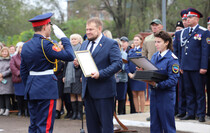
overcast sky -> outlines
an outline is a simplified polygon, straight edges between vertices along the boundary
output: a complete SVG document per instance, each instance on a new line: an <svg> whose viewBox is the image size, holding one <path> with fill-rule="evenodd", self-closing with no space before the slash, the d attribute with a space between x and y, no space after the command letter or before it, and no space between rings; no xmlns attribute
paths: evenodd
<svg viewBox="0 0 210 133"><path fill-rule="evenodd" d="M67 20L67 0L59 0L59 3L61 8L65 15L65 20ZM24 3L28 3L32 5L36 6L36 5L35 1L38 1L36 0L24 0ZM54 17L57 18L58 18L58 14L56 13L56 10L51 12L54 12ZM47 4L42 6L45 8L48 9L48 5ZM45 1L43 0L39 0L43 2Z"/></svg>

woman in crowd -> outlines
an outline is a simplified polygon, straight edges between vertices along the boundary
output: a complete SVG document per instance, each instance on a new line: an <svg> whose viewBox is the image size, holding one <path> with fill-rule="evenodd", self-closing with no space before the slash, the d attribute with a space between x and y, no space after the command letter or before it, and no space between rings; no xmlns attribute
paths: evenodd
<svg viewBox="0 0 210 133"><path fill-rule="evenodd" d="M151 62L160 70L164 70L167 72L168 78L165 80L158 83L157 83L153 81L147 82L151 85L150 108L150 117L151 115L150 129L151 133L174 133L176 132L174 115L175 110L174 109L175 104L176 86L178 80L179 74L179 66L178 59L172 52L172 41L171 37L168 33L164 31L160 31L160 32L155 34L155 45L157 49L158 53L157 51L152 57Z"/></svg>
<svg viewBox="0 0 210 133"><path fill-rule="evenodd" d="M144 92L146 88L146 84L144 82L135 80L133 79L135 71L136 71L136 65L134 64L130 61L128 61L128 64L126 66L126 72L128 73L129 79L129 85L131 86L131 90L132 90L134 104L136 112L139 113L144 112L145 100L145 94ZM139 34L138 34L134 36L134 38L133 42L135 46L134 49L131 49L128 54L128 58L131 57L138 57L143 55L141 54L143 42L143 37ZM139 97L140 99L140 105L141 111L139 111Z"/></svg>
<svg viewBox="0 0 210 133"><path fill-rule="evenodd" d="M10 67L10 59L9 48L5 47L3 47L0 52L0 115L4 115L7 116L9 115L10 103L10 94L12 94L14 93L13 90L12 77Z"/></svg>
<svg viewBox="0 0 210 133"><path fill-rule="evenodd" d="M81 80L82 74L81 68L74 68L73 61L71 62L67 62L66 65L64 80L64 93L70 93L71 101L73 112L72 118L70 119L80 119L82 118L82 114L83 104L81 96L82 92L82 84ZM70 37L70 41L73 49L74 51L78 51L80 49L82 41L82 37L78 34L72 34Z"/></svg>
<svg viewBox="0 0 210 133"><path fill-rule="evenodd" d="M111 31L107 30L103 31L104 36L105 36L112 39L112 35Z"/></svg>
<svg viewBox="0 0 210 133"><path fill-rule="evenodd" d="M9 47L9 52L11 57L15 55L16 54L16 50L15 45L14 47L13 45Z"/></svg>
<svg viewBox="0 0 210 133"><path fill-rule="evenodd" d="M127 74L125 71L125 65L127 62L127 53L121 49L121 45L122 45L121 41L119 39L115 39L118 43L119 46L121 50L121 54L123 61L122 69L117 73L116 72L115 78L116 76L116 81L117 85L116 86L117 90L117 94L116 99L118 102L118 115L123 114L125 114L125 102L126 98L127 86L128 79ZM115 102L115 108L116 106L116 100Z"/></svg>
<svg viewBox="0 0 210 133"><path fill-rule="evenodd" d="M24 116L28 116L27 103L28 102L24 100L24 85L21 79L20 74L20 69L21 59L21 55L20 57L21 53L22 47L24 43L22 42L17 48L17 54L12 57L10 63L10 67L12 74L12 80L14 84L15 91L15 95L17 100L18 110L18 116L20 116L24 114L26 115Z"/></svg>

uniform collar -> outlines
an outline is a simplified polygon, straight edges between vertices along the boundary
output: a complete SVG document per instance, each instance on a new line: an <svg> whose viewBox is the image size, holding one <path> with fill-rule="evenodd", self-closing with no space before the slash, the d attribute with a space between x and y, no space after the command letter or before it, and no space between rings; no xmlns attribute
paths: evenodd
<svg viewBox="0 0 210 133"><path fill-rule="evenodd" d="M47 38L45 37L40 34L34 34L34 37L36 37Z"/></svg>
<svg viewBox="0 0 210 133"><path fill-rule="evenodd" d="M160 52L157 54L162 56L160 57L164 57L169 50L168 48L167 50L166 50L161 53Z"/></svg>
<svg viewBox="0 0 210 133"><path fill-rule="evenodd" d="M194 32L194 31L198 25L198 23L196 26L192 27L189 28L189 33L190 31L190 29L193 28L192 32Z"/></svg>

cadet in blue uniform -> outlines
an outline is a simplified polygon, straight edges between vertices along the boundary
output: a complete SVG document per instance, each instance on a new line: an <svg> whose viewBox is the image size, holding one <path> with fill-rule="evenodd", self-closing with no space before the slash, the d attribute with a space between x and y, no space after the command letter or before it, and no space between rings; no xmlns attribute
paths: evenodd
<svg viewBox="0 0 210 133"><path fill-rule="evenodd" d="M153 81L147 82L151 85L151 89L150 112L151 120L150 125L150 129L151 133L176 133L174 114L175 99L176 91L176 85L178 81L179 73L179 64L178 59L172 52L172 40L170 36L167 32L163 31L159 31L161 32L155 34L155 45L157 49L158 53L157 51L152 57L151 62L156 65L155 66L161 70L165 70L166 71L168 75L168 79L157 83Z"/></svg>
<svg viewBox="0 0 210 133"><path fill-rule="evenodd" d="M144 112L145 99L145 95L144 92L146 88L146 83L142 81L138 81L133 79L135 71L136 71L136 65L130 61L127 61L129 62L125 65L126 71L128 74L129 78L128 83L131 88L133 96L133 100L135 108L135 110L137 113L142 112ZM134 42L135 48L130 50L127 58L133 57L137 57L142 56L142 52L141 54L143 42L143 37L140 35L138 34L134 36ZM140 101L141 111L139 111L139 98L140 96Z"/></svg>
<svg viewBox="0 0 210 133"><path fill-rule="evenodd" d="M200 12L193 8L188 8L187 22L189 27L185 29L184 29L182 37L183 41L181 45L182 54L181 59L181 72L183 72L184 83L184 87L186 90L186 100L187 106L186 110L188 114L184 117L180 119L183 120L195 119L195 114L199 118L199 122L204 122L205 120L205 92L204 81L203 79L208 67L208 46L206 42L207 41L203 39L204 33L207 29L200 26L199 27L198 21L199 23L199 18L202 18L202 14Z"/></svg>
<svg viewBox="0 0 210 133"><path fill-rule="evenodd" d="M53 133L53 127L55 115L56 99L58 99L57 79L54 73L53 69L56 64L56 59L68 61L72 61L74 58L73 51L71 47L69 39L65 35L56 25L53 25L53 29L55 34L57 38L61 40L65 50L62 50L51 42L51 41L46 38L50 37L51 29L51 23L50 19L53 14L51 13L47 13L45 14L39 15L29 20L32 23L35 33L32 39L25 43L22 49L21 56L21 67L20 71L21 73L21 77L25 86L25 92L24 96L27 101L28 99L28 107L30 116L30 120L29 133Z"/></svg>
<svg viewBox="0 0 210 133"><path fill-rule="evenodd" d="M184 88L184 82L183 75L184 74L180 73L178 89L178 115L177 113L176 117L181 118L185 116L186 114L186 96L185 92L186 90ZM174 53L178 58L180 65L181 63L181 47L183 32L184 30L183 29L175 32L175 36L173 41L173 45ZM180 14L182 18L182 22L185 28L188 27L187 22L187 15L188 11L186 10L182 10Z"/></svg>
<svg viewBox="0 0 210 133"><path fill-rule="evenodd" d="M208 32L207 30L205 34L204 41L205 39L208 45L208 63L207 78L207 115L210 119L210 17L209 15L207 24L208 26Z"/></svg>

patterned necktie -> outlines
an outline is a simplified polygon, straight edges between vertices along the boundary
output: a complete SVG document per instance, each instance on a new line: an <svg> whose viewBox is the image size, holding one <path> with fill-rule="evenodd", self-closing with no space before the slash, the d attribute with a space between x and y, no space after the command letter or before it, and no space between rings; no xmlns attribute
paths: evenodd
<svg viewBox="0 0 210 133"><path fill-rule="evenodd" d="M91 54L92 53L93 47L95 43L93 40L90 48L89 50Z"/></svg>

